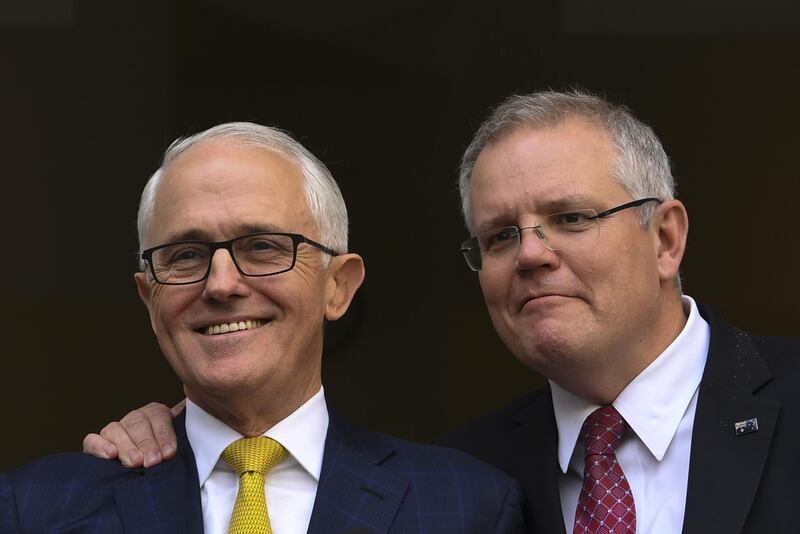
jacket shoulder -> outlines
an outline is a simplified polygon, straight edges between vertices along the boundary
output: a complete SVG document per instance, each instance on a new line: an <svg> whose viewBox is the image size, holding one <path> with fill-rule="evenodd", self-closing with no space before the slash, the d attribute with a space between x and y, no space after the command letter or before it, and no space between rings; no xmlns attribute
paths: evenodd
<svg viewBox="0 0 800 534"><path fill-rule="evenodd" d="M512 479L497 469L459 450L437 444L424 444L385 434L364 429L337 419L334 430L356 450L375 461L407 474L427 474L427 476L447 473L462 476L473 476L477 479L482 478L493 479L500 483L510 483Z"/></svg>
<svg viewBox="0 0 800 534"><path fill-rule="evenodd" d="M520 419L527 417L532 406L541 400L543 396L549 394L549 389L542 389L533 391L514 400L506 406L483 415L458 427L439 438L436 443L447 446L469 451L477 447L491 446L499 440L504 440L504 436L518 427Z"/></svg>
<svg viewBox="0 0 800 534"><path fill-rule="evenodd" d="M762 391L764 395L778 399L793 406L800 406L800 398L796 394L797 385L800 381L800 339L760 336L753 335L751 339L759 355L765 363L772 375L771 379L765 386Z"/></svg>
<svg viewBox="0 0 800 534"><path fill-rule="evenodd" d="M56 480L65 476L73 476L78 473L91 476L93 474L101 476L106 475L121 474L132 471L122 466L121 462L101 459L85 453L60 453L39 458L12 470L6 473L12 480L21 480L31 477L40 479L44 478Z"/></svg>
<svg viewBox="0 0 800 534"><path fill-rule="evenodd" d="M394 532L521 532L521 497L517 482L501 471L462 452L439 446L417 443L357 427L332 414L325 447L325 455L315 509L327 510L328 517L318 516L316 520L323 528L308 531L338 531L342 527L369 526L383 532L390 523ZM359 515L346 518L337 515L343 501L349 499L348 508L360 510ZM380 500L381 514L374 515L376 498Z"/></svg>
<svg viewBox="0 0 800 534"><path fill-rule="evenodd" d="M71 493L78 490L84 491L89 490L100 491L109 483L122 477L129 476L137 471L125 468L119 461L100 459L87 454L79 453L62 453L40 458L4 474L4 481L17 491L32 495L46 491L54 497L60 492Z"/></svg>
<svg viewBox="0 0 800 534"><path fill-rule="evenodd" d="M110 533L115 530L110 522L115 522L113 486L116 481L128 476L136 476L134 471L126 469L117 461L104 460L80 453L68 453L43 457L4 474L0 475L0 526L6 531L15 532L11 525L23 525L26 529L53 528L69 518L76 520L83 518L91 518L94 525L98 527L105 526Z"/></svg>
<svg viewBox="0 0 800 534"><path fill-rule="evenodd" d="M709 324L711 329L711 341L706 369L706 373L724 381L735 381L757 389L768 396L772 394L794 401L795 386L800 378L800 339L784 337L766 336L750 333L730 324L716 314L708 307L698 302L700 313Z"/></svg>
<svg viewBox="0 0 800 534"><path fill-rule="evenodd" d="M794 338L751 335L753 342L760 354L767 362L772 367L784 368L797 370L800 369L800 339Z"/></svg>

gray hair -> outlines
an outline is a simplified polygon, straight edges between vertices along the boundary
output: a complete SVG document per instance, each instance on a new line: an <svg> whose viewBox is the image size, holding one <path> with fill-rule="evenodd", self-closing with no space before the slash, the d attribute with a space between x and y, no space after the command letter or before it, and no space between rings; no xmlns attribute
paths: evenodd
<svg viewBox="0 0 800 534"><path fill-rule="evenodd" d="M181 154L194 145L213 139L231 139L245 146L275 151L286 157L298 166L304 177L304 189L306 200L316 223L322 243L338 252L343 253L347 251L348 231L348 217L345 203L340 190L327 167L289 134L279 129L247 122L233 122L219 125L191 136L175 140L166 150L160 167L149 179L143 190L139 206L137 225L140 251L151 219L158 186L169 165Z"/></svg>
<svg viewBox="0 0 800 534"><path fill-rule="evenodd" d="M523 127L538 129L556 127L571 118L583 119L596 125L607 133L616 147L617 157L612 166L613 178L635 199L650 197L666 200L674 198L675 186L668 158L658 138L650 127L634 117L627 107L612 104L597 96L577 90L569 92L559 92L547 91L511 96L497 107L478 129L462 158L460 167L459 184L463 213L467 227L471 230L469 194L471 176L476 162L481 152L486 146ZM651 203L640 208L642 224L647 224L655 208Z"/></svg>

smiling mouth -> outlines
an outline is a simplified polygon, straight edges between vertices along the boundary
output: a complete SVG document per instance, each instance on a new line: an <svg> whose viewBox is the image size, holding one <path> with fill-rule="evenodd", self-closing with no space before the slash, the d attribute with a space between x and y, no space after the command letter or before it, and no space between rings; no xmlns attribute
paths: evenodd
<svg viewBox="0 0 800 534"><path fill-rule="evenodd" d="M217 335L230 333L240 331L257 329L267 322L269 322L259 319L249 320L217 324L202 328L198 331L207 335Z"/></svg>

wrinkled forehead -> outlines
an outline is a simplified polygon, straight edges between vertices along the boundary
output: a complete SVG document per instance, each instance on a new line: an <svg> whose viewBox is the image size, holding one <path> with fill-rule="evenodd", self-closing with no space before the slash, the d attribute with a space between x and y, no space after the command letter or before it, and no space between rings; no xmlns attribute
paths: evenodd
<svg viewBox="0 0 800 534"><path fill-rule="evenodd" d="M304 177L298 166L287 157L273 150L248 146L225 140L209 140L187 149L166 167L155 192L148 232L148 241L164 241L177 232L184 232L188 228L200 229L207 228L208 232L222 234L235 233L239 227L272 226L300 232L306 229L310 214L304 190Z"/></svg>
<svg viewBox="0 0 800 534"><path fill-rule="evenodd" d="M572 119L551 127L539 128L521 127L496 139L482 150L473 169L469 193L471 213L470 225L474 229L485 224L486 219L506 215L510 217L525 212L544 214L557 209L577 207L591 207L595 204L626 197L625 189L613 178L616 150L608 134L601 127L583 120Z"/></svg>

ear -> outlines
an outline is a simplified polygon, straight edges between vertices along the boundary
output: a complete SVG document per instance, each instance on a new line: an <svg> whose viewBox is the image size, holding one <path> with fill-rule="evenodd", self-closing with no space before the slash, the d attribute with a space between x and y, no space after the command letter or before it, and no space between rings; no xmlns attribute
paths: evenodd
<svg viewBox="0 0 800 534"><path fill-rule="evenodd" d="M347 310L356 292L362 283L365 275L364 262L359 255L350 253L333 257L327 268L328 275L325 288L326 306L325 318L330 321L338 320Z"/></svg>
<svg viewBox="0 0 800 534"><path fill-rule="evenodd" d="M688 215L684 205L679 200L673 199L664 202L658 207L651 224L654 224L657 231L655 235L657 242L657 258L659 270L659 276L662 282L672 282L678 273L681 261L685 251L688 232Z"/></svg>
<svg viewBox="0 0 800 534"><path fill-rule="evenodd" d="M153 292L153 284L151 284L146 273L142 272L136 272L134 275L138 293L142 301L146 307L150 316L151 326L155 333L154 316L151 308L151 304Z"/></svg>

